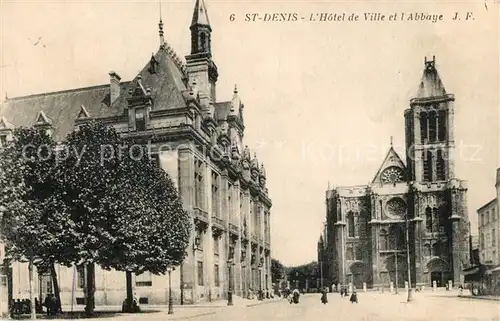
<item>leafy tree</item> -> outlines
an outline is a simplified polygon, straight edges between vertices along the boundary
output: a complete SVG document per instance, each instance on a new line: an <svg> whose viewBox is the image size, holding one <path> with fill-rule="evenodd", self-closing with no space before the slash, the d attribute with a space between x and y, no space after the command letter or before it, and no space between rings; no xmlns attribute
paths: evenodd
<svg viewBox="0 0 500 321"><path fill-rule="evenodd" d="M6 243L7 255L11 258L29 263L30 297L32 304L32 318L35 318L33 294L33 266L42 262L50 262L52 266L54 262L64 262L71 261L73 257L70 251L65 250L67 236L71 231L71 224L67 220L68 216L64 206L52 192L53 184L52 178L55 170L56 158L54 152L55 143L43 130L21 128L14 131L12 142L0 152L0 195L1 203L3 236ZM56 295L58 291L57 283L55 283Z"/></svg>
<svg viewBox="0 0 500 321"><path fill-rule="evenodd" d="M319 264L315 261L309 263L294 267L287 268L287 276L293 286L301 287L305 287L306 281L310 284L315 284L316 280L321 277L320 276Z"/></svg>
<svg viewBox="0 0 500 321"><path fill-rule="evenodd" d="M271 270L272 282L275 283L284 278L285 273L285 269L283 265L279 260L272 258L271 261Z"/></svg>
<svg viewBox="0 0 500 321"><path fill-rule="evenodd" d="M189 242L190 226L189 216L183 209L175 188L167 173L151 162L144 146L124 143L114 129L103 124L92 122L80 127L79 131L69 134L65 144L67 153L58 180L65 202L70 209L71 219L75 223L73 244L77 244L77 252L81 262L87 264L87 314L91 315L94 307L95 277L95 263L107 269L114 269L127 272L127 307L132 306L132 273L138 274L147 271L157 274L164 274L168 268L180 264L185 256L185 250Z"/></svg>
<svg viewBox="0 0 500 321"><path fill-rule="evenodd" d="M162 169L152 162L145 146L134 142L130 142L121 148L124 152L124 156L119 163L116 180L106 197L114 201L115 207L120 214L117 228L114 232L115 242L106 251L106 256L101 263L104 268L112 268L126 272L127 290L126 311L132 311L133 294L132 289L132 273L139 274L148 271L155 274L165 274L169 268L179 265L184 259L186 254L185 250L189 243L191 225L189 215L183 208L176 189L168 174Z"/></svg>

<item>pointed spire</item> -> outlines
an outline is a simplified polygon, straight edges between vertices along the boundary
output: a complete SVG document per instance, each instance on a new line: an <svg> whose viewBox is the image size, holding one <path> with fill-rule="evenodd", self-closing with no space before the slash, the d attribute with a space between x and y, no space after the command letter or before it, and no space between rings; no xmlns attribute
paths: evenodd
<svg viewBox="0 0 500 321"><path fill-rule="evenodd" d="M193 15L191 26L192 27L196 25L199 25L206 26L210 27L210 23L209 20L206 6L204 0L196 0Z"/></svg>
<svg viewBox="0 0 500 321"><path fill-rule="evenodd" d="M390 136L390 146L393 147L393 136Z"/></svg>
<svg viewBox="0 0 500 321"><path fill-rule="evenodd" d="M425 69L422 78L417 94L416 98L426 98L437 97L446 95L446 91L438 73L436 67L436 63L435 56L433 56L433 60L429 61L428 62L427 57L425 57L424 64Z"/></svg>
<svg viewBox="0 0 500 321"><path fill-rule="evenodd" d="M158 24L159 28L160 46L161 47L163 47L165 42L164 39L163 23L162 19L161 6L161 0L159 0L159 12L160 16L159 25Z"/></svg>
<svg viewBox="0 0 500 321"><path fill-rule="evenodd" d="M231 103L230 111L230 115L238 115L240 107L240 99L238 93L237 85L235 84L234 90L233 93L233 97Z"/></svg>

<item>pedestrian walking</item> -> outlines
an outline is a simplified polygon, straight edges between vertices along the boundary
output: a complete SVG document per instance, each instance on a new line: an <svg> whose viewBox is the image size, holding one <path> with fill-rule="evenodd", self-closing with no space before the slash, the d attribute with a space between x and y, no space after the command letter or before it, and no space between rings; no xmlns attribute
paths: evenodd
<svg viewBox="0 0 500 321"><path fill-rule="evenodd" d="M353 303L358 303L358 300L356 291L353 291L352 295L351 293L350 302Z"/></svg>
<svg viewBox="0 0 500 321"><path fill-rule="evenodd" d="M321 302L324 304L328 303L327 293L327 289L325 288L322 289Z"/></svg>

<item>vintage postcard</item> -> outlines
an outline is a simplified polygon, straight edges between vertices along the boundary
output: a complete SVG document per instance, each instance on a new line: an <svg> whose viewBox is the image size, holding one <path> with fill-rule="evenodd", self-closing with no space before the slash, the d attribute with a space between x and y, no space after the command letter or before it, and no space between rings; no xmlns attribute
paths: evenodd
<svg viewBox="0 0 500 321"><path fill-rule="evenodd" d="M499 320L500 282L500 113L500 8L497 1L173 0L58 0L1 1L0 6L0 315L6 319L27 319L220 320Z"/></svg>

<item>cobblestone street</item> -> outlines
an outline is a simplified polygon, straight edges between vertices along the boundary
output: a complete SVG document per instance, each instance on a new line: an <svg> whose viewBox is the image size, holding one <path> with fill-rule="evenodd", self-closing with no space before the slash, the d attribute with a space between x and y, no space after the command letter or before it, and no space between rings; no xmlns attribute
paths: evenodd
<svg viewBox="0 0 500 321"><path fill-rule="evenodd" d="M500 309L498 300L484 298L458 297L456 292L427 292L414 293L414 300L410 303L406 303L406 294L402 289L400 294L396 295L387 293L381 294L374 292L359 293L359 304L351 304L348 298L342 298L336 293L329 293L329 303L326 305L320 304L320 294L310 294L302 296L299 304L289 304L285 299L256 302L236 298L234 307L226 307L222 301L211 305L176 307L173 315L168 315L166 307L153 308L156 312L144 313L132 315L118 314L112 320L143 320L147 321L166 320L228 321L293 320L302 320L319 321L323 320L348 321L491 321L500 321ZM100 318L91 320L104 320Z"/></svg>

